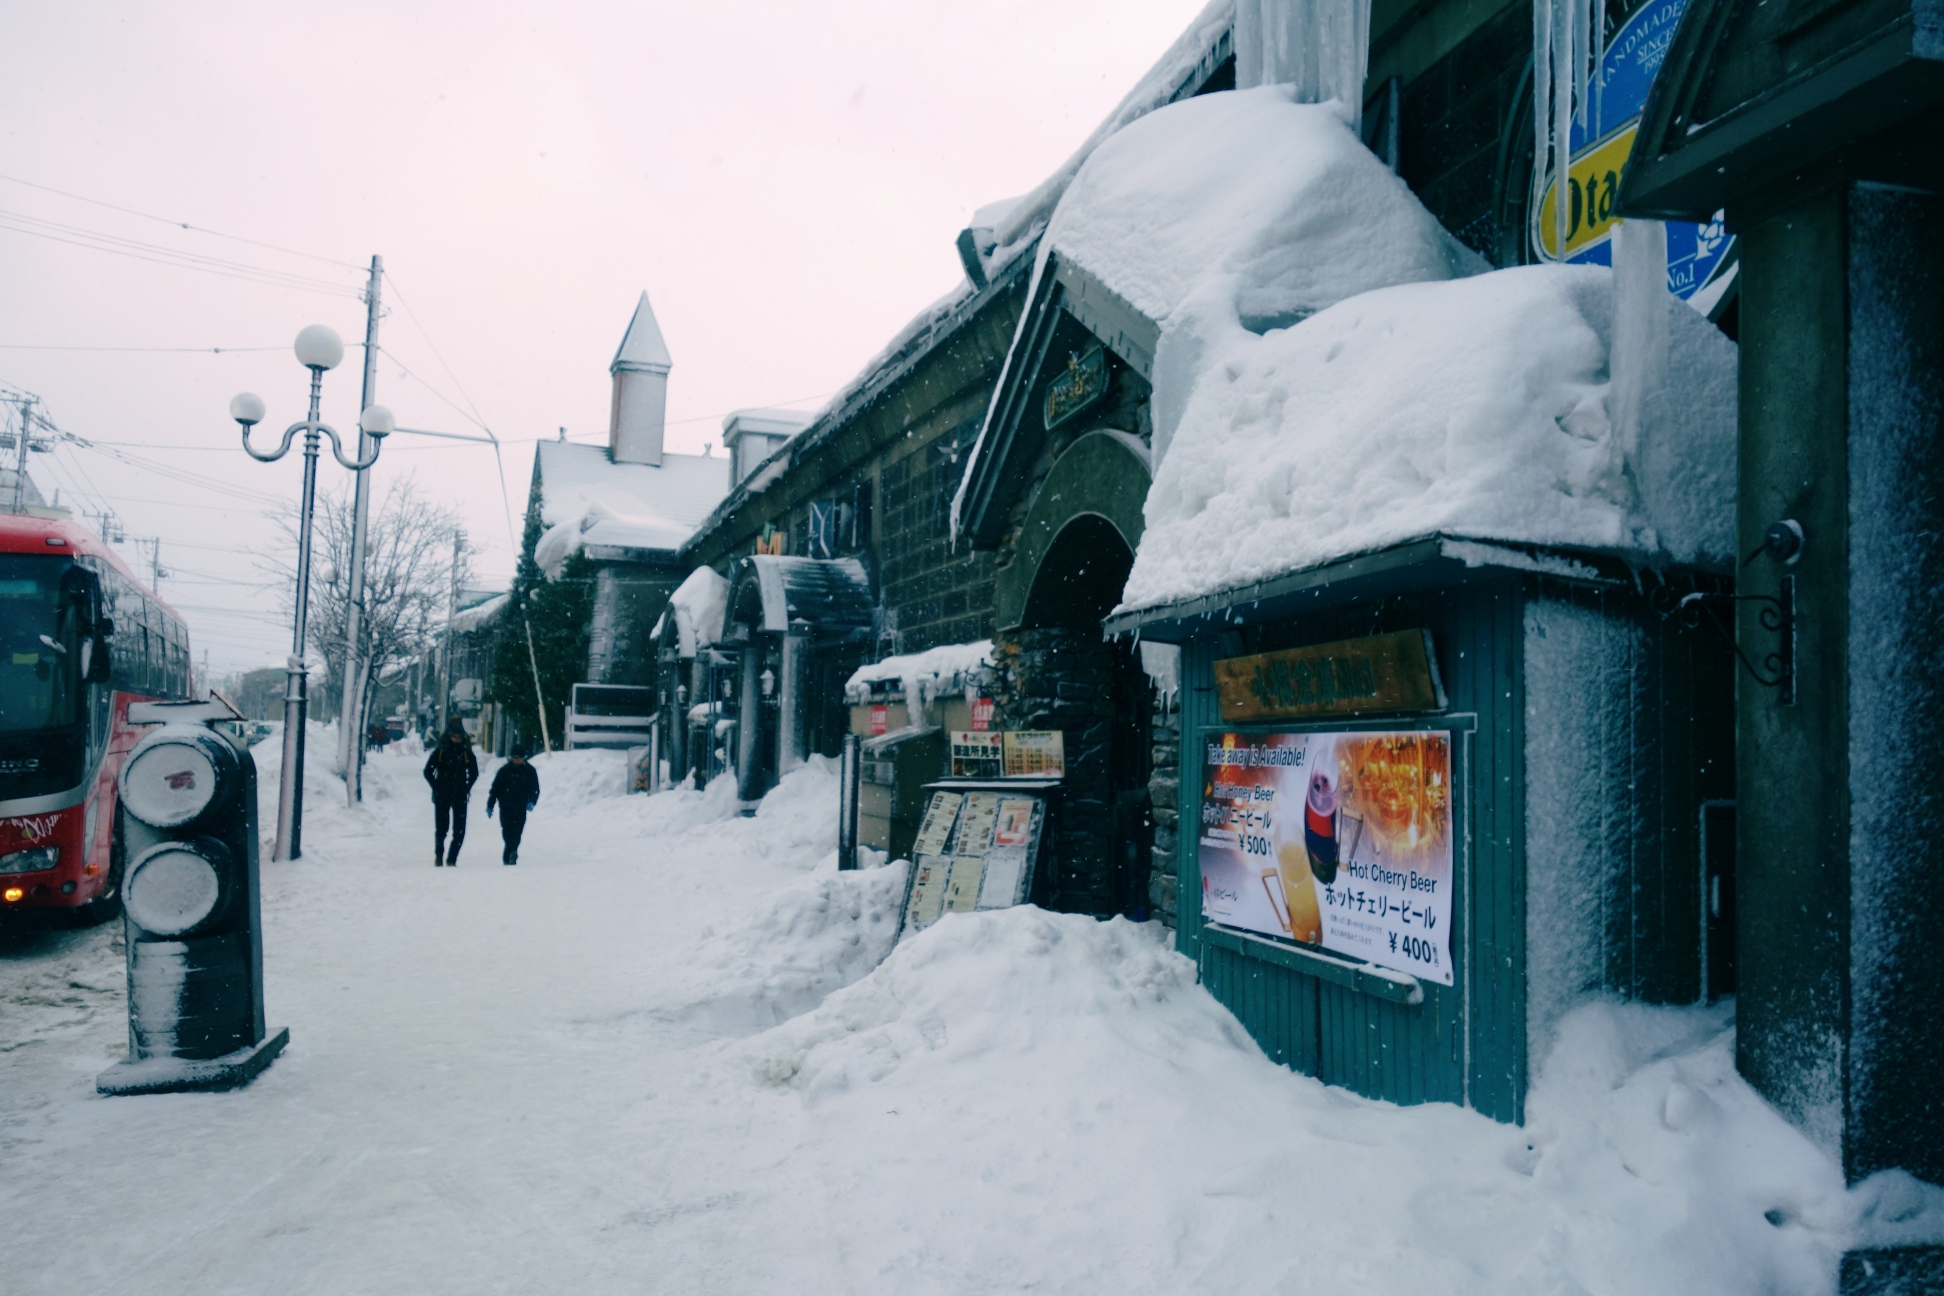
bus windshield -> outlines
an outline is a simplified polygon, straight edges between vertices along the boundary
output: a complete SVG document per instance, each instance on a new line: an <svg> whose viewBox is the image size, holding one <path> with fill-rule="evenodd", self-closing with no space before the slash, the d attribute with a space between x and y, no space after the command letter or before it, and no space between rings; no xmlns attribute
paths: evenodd
<svg viewBox="0 0 1944 1296"><path fill-rule="evenodd" d="M62 595L61 580L70 563L65 557L0 554L0 733L15 733L68 726L81 720L79 696L80 607Z"/></svg>

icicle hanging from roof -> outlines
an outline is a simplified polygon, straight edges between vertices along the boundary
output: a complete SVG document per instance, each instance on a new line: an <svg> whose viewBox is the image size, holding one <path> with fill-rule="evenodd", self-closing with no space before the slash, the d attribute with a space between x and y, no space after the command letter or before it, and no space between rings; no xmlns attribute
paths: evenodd
<svg viewBox="0 0 1944 1296"><path fill-rule="evenodd" d="M1298 102L1320 103L1335 99L1344 105L1354 129L1360 123L1369 50L1370 0L1238 0L1235 19L1235 43L1238 89L1271 84L1293 84Z"/></svg>
<svg viewBox="0 0 1944 1296"><path fill-rule="evenodd" d="M1535 152L1531 204L1538 211L1551 183L1570 174L1571 132L1576 121L1584 131L1590 108L1598 121L1597 101L1601 94L1599 71L1605 52L1605 0L1533 0L1533 75ZM1554 207L1554 246L1564 255L1569 230L1570 186L1563 186Z"/></svg>

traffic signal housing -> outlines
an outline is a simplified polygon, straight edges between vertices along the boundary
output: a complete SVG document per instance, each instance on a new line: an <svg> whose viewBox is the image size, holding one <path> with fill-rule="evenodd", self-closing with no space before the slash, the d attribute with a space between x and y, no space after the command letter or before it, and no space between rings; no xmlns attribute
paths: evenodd
<svg viewBox="0 0 1944 1296"><path fill-rule="evenodd" d="M122 887L128 971L129 1057L99 1075L96 1088L105 1095L233 1088L247 1082L271 1062L288 1042L288 1029L267 1035L263 1000L255 762L247 749L213 724L242 717L215 696L207 702L140 703L129 706L130 724L159 724L130 753L118 776L119 806L115 828L126 864Z"/></svg>

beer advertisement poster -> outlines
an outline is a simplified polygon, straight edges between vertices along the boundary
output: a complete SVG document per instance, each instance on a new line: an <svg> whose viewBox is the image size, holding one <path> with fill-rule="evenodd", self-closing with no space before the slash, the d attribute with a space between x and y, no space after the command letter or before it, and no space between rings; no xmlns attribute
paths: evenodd
<svg viewBox="0 0 1944 1296"><path fill-rule="evenodd" d="M1199 847L1204 917L1227 926L1290 939L1447 985L1452 984L1450 929L1453 853L1450 735L1445 730L1340 733L1218 734L1207 740Z"/></svg>

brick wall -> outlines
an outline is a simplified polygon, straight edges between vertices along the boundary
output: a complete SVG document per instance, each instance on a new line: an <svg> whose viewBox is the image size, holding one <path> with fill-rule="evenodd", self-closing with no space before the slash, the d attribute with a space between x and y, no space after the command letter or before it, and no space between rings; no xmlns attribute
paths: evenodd
<svg viewBox="0 0 1944 1296"><path fill-rule="evenodd" d="M884 461L878 472L879 505L877 554L882 603L895 616L898 652L919 652L941 644L971 642L993 636L994 554L961 547L954 551L950 536L950 508L980 423L971 419L905 454Z"/></svg>

